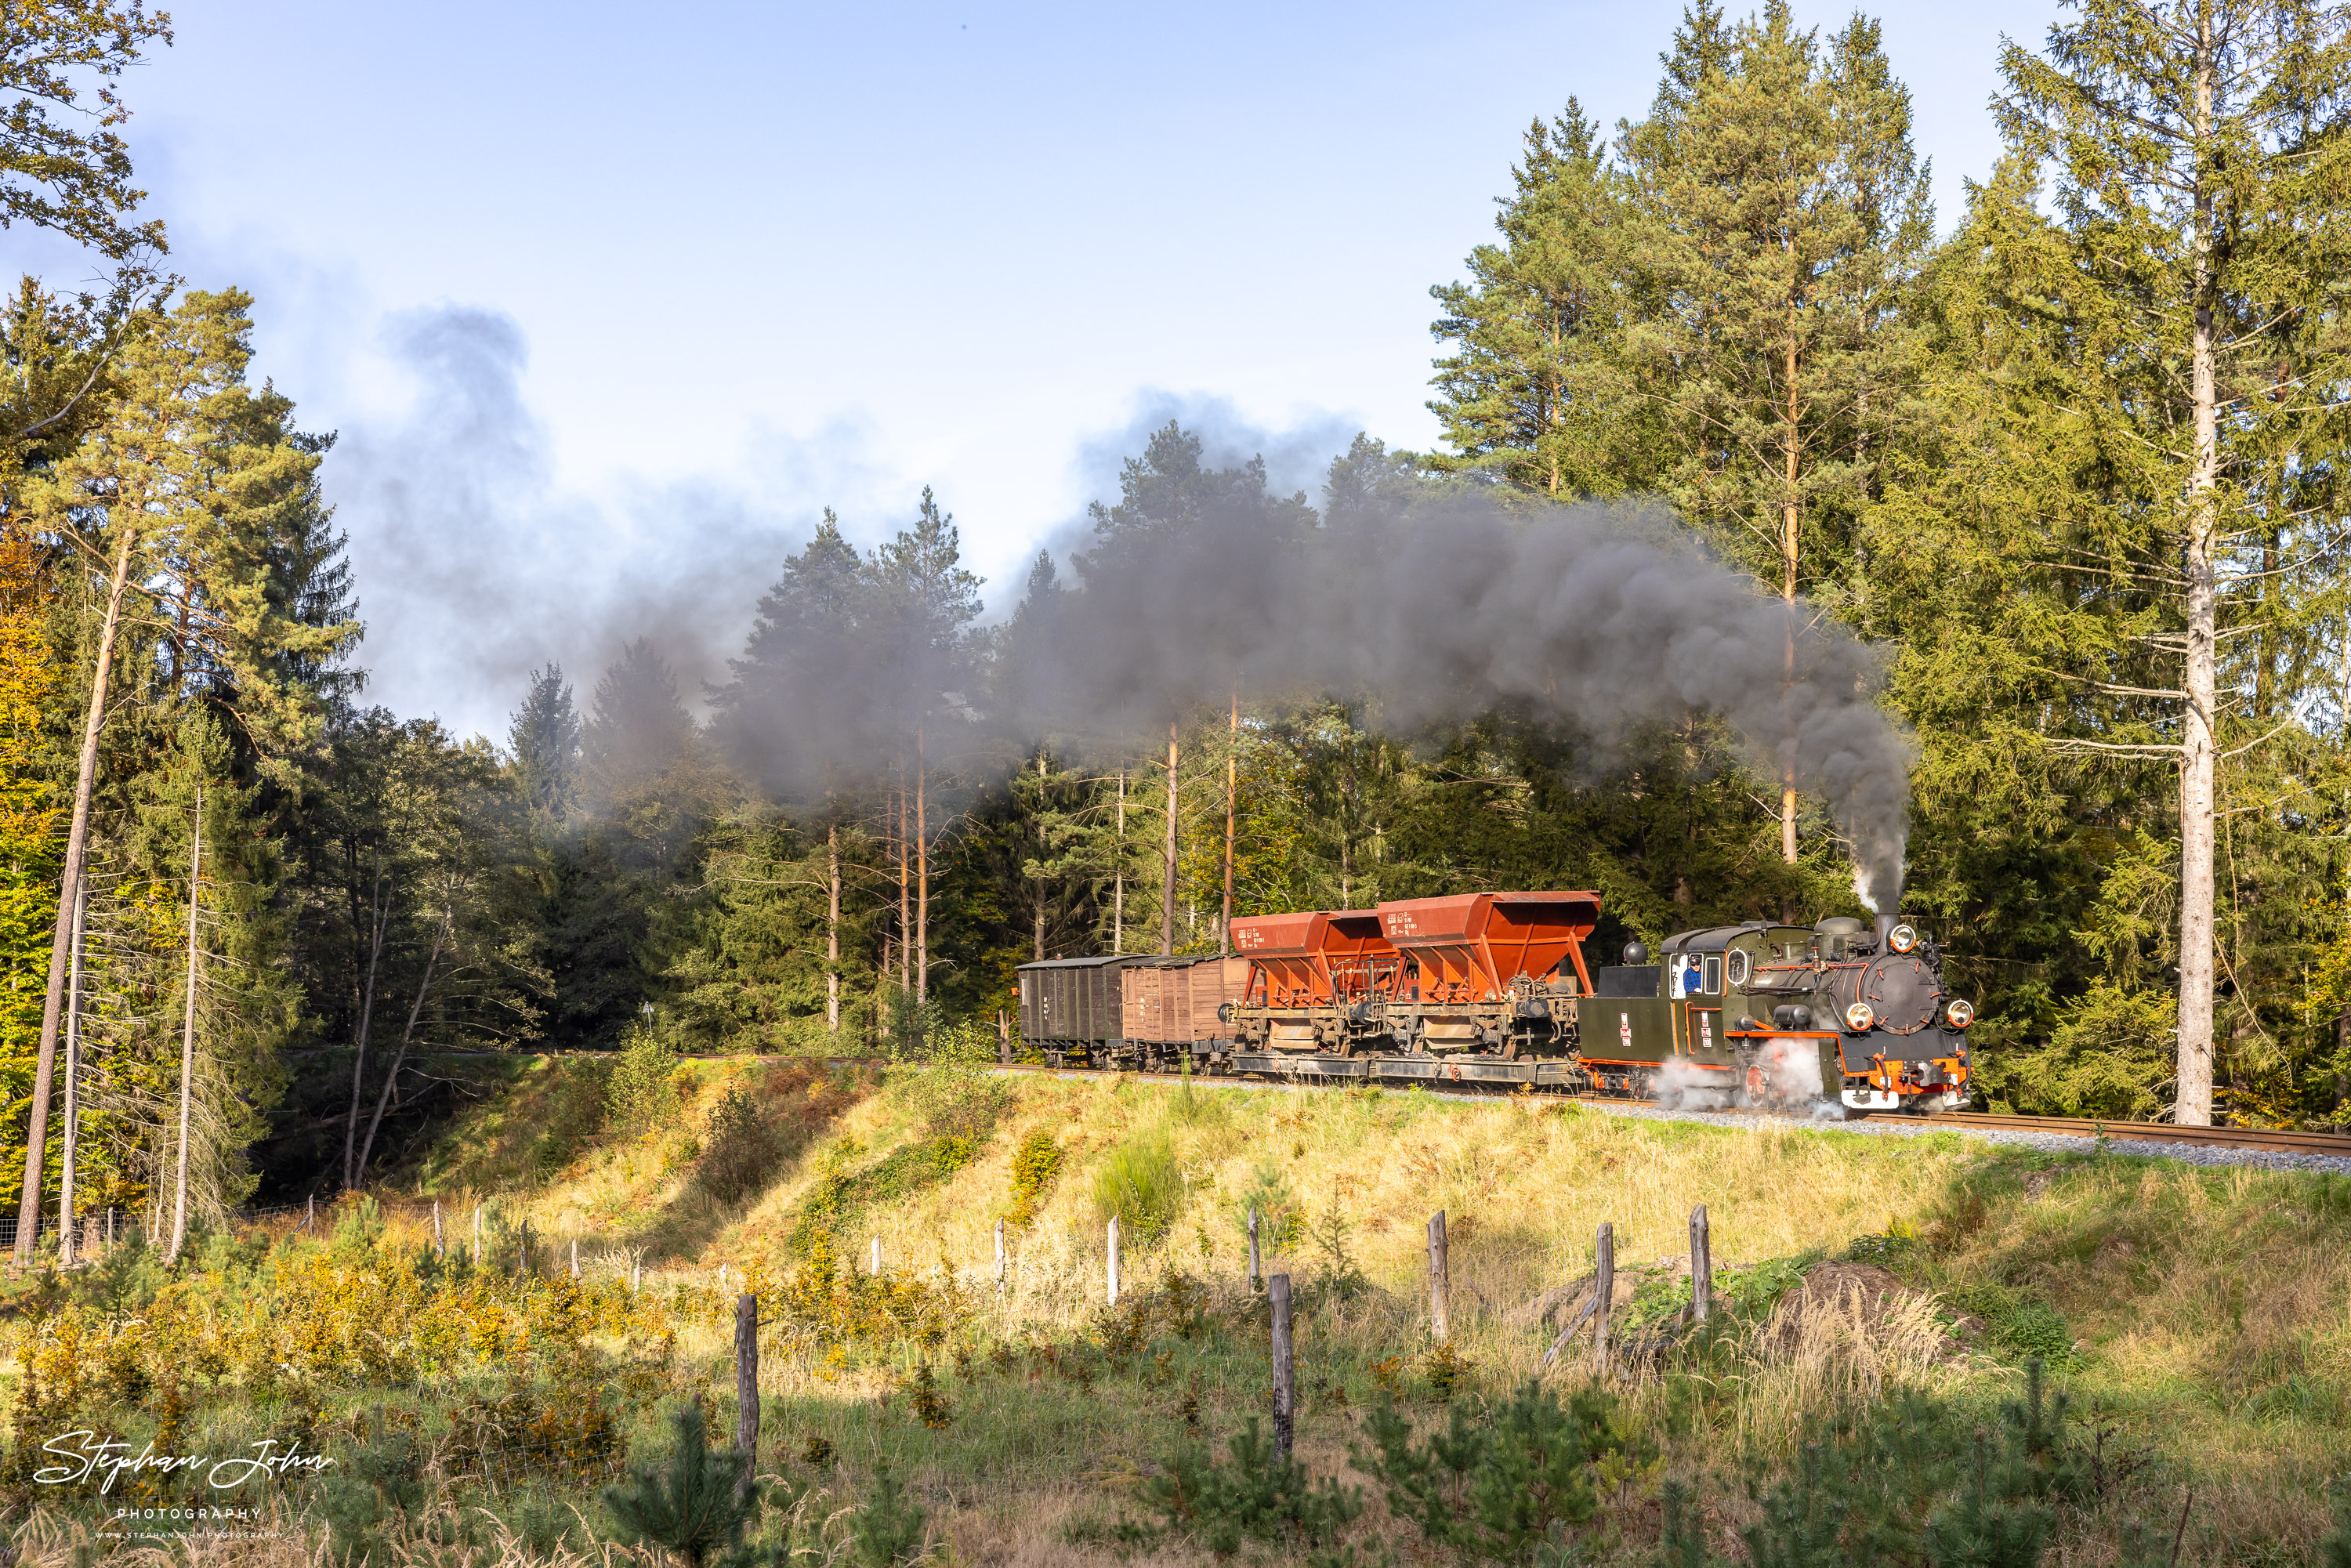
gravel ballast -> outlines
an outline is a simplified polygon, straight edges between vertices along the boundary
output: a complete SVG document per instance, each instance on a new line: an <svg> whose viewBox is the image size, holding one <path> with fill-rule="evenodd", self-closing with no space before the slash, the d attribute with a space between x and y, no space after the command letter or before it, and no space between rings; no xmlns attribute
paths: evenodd
<svg viewBox="0 0 2351 1568"><path fill-rule="evenodd" d="M2034 1148L2053 1153L2081 1154L2095 1146L2095 1139L2082 1135L1944 1124L1925 1117L1911 1123L1876 1120L1846 1122L1825 1116L1814 1118L1746 1111L1733 1112L1581 1100L1573 1103L1583 1109L1638 1119L1683 1121L1733 1127L1834 1130L1867 1135L1909 1137L1944 1131L1987 1142ZM2308 1171L2351 1176L2351 1157L2128 1138L2108 1138L2104 1148L2109 1156L2173 1159L2199 1166ZM1202 1088L1238 1088L1279 1092L1315 1092L1321 1086L1220 1078L1195 1079ZM1077 1082L1101 1079L1102 1073L1061 1071L1050 1075ZM1130 1074L1129 1081L1176 1084L1175 1076Z"/></svg>

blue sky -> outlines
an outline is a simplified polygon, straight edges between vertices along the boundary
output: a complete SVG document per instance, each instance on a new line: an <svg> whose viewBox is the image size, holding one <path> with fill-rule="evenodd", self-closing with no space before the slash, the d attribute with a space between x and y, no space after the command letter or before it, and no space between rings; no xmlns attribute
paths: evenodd
<svg viewBox="0 0 2351 1568"><path fill-rule="evenodd" d="M177 43L128 83L134 156L189 282L256 293L261 364L313 426L342 432L327 474L358 568L375 700L497 735L530 667L559 659L587 693L623 638L653 635L691 682L719 673L762 587L828 504L865 540L902 525L926 484L957 517L994 609L1008 610L1030 558L1105 490L1142 430L1176 413L1237 455L1258 449L1300 486L1359 428L1405 446L1427 446L1428 290L1485 237L1526 122L1575 95L1605 124L1646 105L1677 5L1190 6L287 4L175 6ZM1986 111L2001 32L2037 42L2052 5L1886 6L1887 50L1909 87L1946 227L1997 150ZM16 230L16 264L70 284L89 266ZM1850 11L1799 1L1799 17L1834 29Z"/></svg>

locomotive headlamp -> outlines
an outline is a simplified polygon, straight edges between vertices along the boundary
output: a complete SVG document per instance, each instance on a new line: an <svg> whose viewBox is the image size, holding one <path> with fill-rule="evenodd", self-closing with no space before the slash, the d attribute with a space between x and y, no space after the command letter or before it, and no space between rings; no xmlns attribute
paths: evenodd
<svg viewBox="0 0 2351 1568"><path fill-rule="evenodd" d="M1867 1003L1856 1001L1845 1010L1844 1020L1849 1030L1857 1033L1866 1032L1875 1023L1875 1012Z"/></svg>
<svg viewBox="0 0 2351 1568"><path fill-rule="evenodd" d="M1946 1015L1950 1027L1956 1030L1964 1030L1970 1026L1975 1015L1972 1004L1963 999L1958 999L1949 1004Z"/></svg>
<svg viewBox="0 0 2351 1568"><path fill-rule="evenodd" d="M1905 923L1894 926L1888 936L1888 943L1894 953L1906 954L1911 951L1917 944L1917 934L1914 928Z"/></svg>

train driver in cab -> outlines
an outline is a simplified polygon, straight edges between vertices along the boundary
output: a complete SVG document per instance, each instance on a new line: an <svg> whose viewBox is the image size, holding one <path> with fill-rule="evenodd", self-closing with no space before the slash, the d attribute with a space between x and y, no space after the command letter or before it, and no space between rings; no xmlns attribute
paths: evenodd
<svg viewBox="0 0 2351 1568"><path fill-rule="evenodd" d="M1676 970L1672 996L1676 998L1699 996L1702 989L1702 962L1696 955L1690 955Z"/></svg>

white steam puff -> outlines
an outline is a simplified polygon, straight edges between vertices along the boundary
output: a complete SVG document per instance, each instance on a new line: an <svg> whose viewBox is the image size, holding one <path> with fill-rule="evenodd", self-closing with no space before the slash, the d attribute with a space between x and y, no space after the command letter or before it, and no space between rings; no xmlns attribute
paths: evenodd
<svg viewBox="0 0 2351 1568"><path fill-rule="evenodd" d="M1653 1077L1653 1092L1659 1107L1669 1110L1726 1110L1737 1103L1737 1074L1701 1068L1681 1058L1667 1060Z"/></svg>
<svg viewBox="0 0 2351 1568"><path fill-rule="evenodd" d="M1840 1116L1842 1106L1822 1097L1818 1041L1802 1038L1776 1036L1766 1040L1759 1058L1766 1101L1782 1109L1805 1109L1815 1117Z"/></svg>

